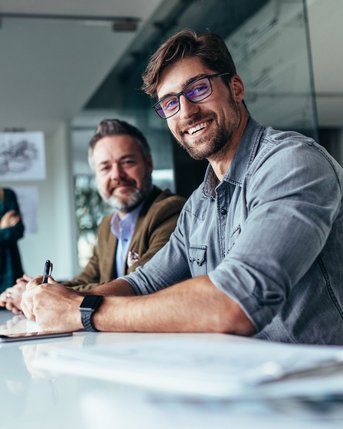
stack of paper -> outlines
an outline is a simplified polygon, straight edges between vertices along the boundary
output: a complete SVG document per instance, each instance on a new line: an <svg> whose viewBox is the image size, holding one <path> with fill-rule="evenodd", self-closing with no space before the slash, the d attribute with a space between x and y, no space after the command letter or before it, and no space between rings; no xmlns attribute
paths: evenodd
<svg viewBox="0 0 343 429"><path fill-rule="evenodd" d="M238 397L242 395L283 395L302 394L319 392L324 393L343 392L343 347L306 346L264 342L255 340L233 341L227 335L228 340L218 341L208 341L209 336L194 335L186 338L181 335L179 340L175 335L166 337L157 336L156 340L134 340L129 343L114 343L109 345L93 346L77 349L54 349L39 357L35 364L38 368L58 372L76 374L124 383L128 383L165 391L216 397Z"/></svg>

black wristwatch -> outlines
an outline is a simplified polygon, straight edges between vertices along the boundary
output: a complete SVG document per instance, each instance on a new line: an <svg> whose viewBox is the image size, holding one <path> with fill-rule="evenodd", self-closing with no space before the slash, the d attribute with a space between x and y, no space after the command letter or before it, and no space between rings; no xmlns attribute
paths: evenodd
<svg viewBox="0 0 343 429"><path fill-rule="evenodd" d="M92 322L92 318L93 314L98 307L99 307L103 300L103 296L95 295L86 295L80 305L81 319L83 325L85 330L91 332L95 332L99 331L97 330Z"/></svg>

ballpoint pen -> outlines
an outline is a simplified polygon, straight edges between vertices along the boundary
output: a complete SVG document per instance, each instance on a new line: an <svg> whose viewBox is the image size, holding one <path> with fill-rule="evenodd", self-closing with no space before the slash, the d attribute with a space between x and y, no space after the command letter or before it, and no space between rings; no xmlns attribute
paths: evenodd
<svg viewBox="0 0 343 429"><path fill-rule="evenodd" d="M48 278L51 274L52 273L53 265L51 261L47 259L44 266L43 277L42 283L48 283Z"/></svg>

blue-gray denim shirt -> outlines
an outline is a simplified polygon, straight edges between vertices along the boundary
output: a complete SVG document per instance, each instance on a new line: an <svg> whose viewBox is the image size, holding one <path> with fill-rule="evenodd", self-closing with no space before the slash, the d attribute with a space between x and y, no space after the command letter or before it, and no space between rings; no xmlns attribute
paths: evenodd
<svg viewBox="0 0 343 429"><path fill-rule="evenodd" d="M211 167L207 169L204 181L191 196L184 207L175 230L167 244L146 264L125 278L132 286L136 294L148 294L169 286L188 278L207 274L215 286L239 303L256 328L256 337L268 340L299 343L334 344L343 344L343 222L342 199L343 170L335 160L319 145L311 139L295 132L285 132L263 127L250 118L232 163L223 180L219 183Z"/></svg>

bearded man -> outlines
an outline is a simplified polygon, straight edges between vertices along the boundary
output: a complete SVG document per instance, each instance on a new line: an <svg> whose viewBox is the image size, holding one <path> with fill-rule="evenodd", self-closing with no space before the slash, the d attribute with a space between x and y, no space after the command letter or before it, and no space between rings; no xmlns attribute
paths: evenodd
<svg viewBox="0 0 343 429"><path fill-rule="evenodd" d="M104 201L114 208L114 213L104 217L98 228L97 242L94 248L92 256L83 271L64 285L79 291L89 290L95 285L110 281L120 276L130 273L150 259L168 240L175 227L177 219L185 201L182 197L172 194L168 189L163 191L152 184L153 162L149 145L143 133L132 125L124 121L116 119L107 119L100 122L89 144L89 163L95 175L99 192ZM13 287L7 289L0 297L0 305L17 314L21 311L20 305L21 297L27 282L32 279L25 274Z"/></svg>

